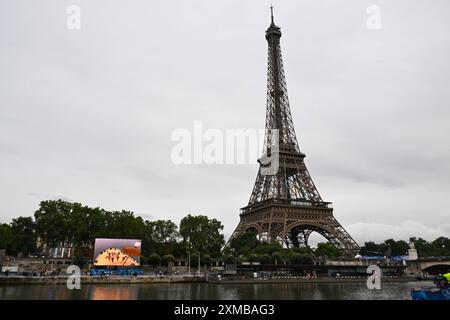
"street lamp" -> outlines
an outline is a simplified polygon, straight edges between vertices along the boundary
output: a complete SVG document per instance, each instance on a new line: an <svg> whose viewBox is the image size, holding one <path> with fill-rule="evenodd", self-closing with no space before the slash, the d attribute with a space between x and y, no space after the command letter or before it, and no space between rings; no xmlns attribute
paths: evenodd
<svg viewBox="0 0 450 320"><path fill-rule="evenodd" d="M191 276L190 269L190 239L188 235L187 239L188 257L188 276Z"/></svg>
<svg viewBox="0 0 450 320"><path fill-rule="evenodd" d="M200 277L200 251L198 254L198 274Z"/></svg>
<svg viewBox="0 0 450 320"><path fill-rule="evenodd" d="M190 251L188 251L188 275L190 276L191 275L190 272Z"/></svg>

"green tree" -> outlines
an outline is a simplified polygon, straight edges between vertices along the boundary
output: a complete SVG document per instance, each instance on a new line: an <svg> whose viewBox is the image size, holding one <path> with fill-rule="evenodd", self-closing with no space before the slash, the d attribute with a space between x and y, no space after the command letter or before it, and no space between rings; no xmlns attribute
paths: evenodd
<svg viewBox="0 0 450 320"><path fill-rule="evenodd" d="M103 238L109 236L108 231L108 227L113 221L108 221L108 217L105 210L97 207L98 208L88 208L87 213L87 217L88 221L87 221L89 233L88 236L88 243L92 244L96 238Z"/></svg>
<svg viewBox="0 0 450 320"><path fill-rule="evenodd" d="M154 267L159 266L161 262L161 258L158 254L154 253L150 255L148 259L148 263Z"/></svg>
<svg viewBox="0 0 450 320"><path fill-rule="evenodd" d="M168 220L158 220L156 221L145 221L145 230L143 238L143 247L146 255L150 252L154 252L160 254L158 255L172 254L178 257L184 254L186 250L178 241L179 235L177 226L172 221Z"/></svg>
<svg viewBox="0 0 450 320"><path fill-rule="evenodd" d="M409 247L408 243L402 240L398 241L396 241L393 239L389 239L384 241L384 244L387 249L388 256L395 256L406 255L409 248ZM386 252L384 252L385 254L386 256Z"/></svg>
<svg viewBox="0 0 450 320"><path fill-rule="evenodd" d="M60 243L64 241L68 238L67 225L67 220L66 218L71 210L71 204L62 200L53 201L52 199L48 201L42 201L39 208L34 215L36 225L35 226L37 235L51 247L56 247Z"/></svg>
<svg viewBox="0 0 450 320"><path fill-rule="evenodd" d="M246 256L242 255L241 254L238 258L238 262L241 263L249 261Z"/></svg>
<svg viewBox="0 0 450 320"><path fill-rule="evenodd" d="M260 258L257 254L252 254L248 257L248 261L253 262L259 262Z"/></svg>
<svg viewBox="0 0 450 320"><path fill-rule="evenodd" d="M82 253L82 252L81 248L77 247L79 248L75 248L74 255L72 259L72 264L79 266L81 268L83 268L85 266L86 262L86 260Z"/></svg>
<svg viewBox="0 0 450 320"><path fill-rule="evenodd" d="M421 238L412 238L410 239L414 244L416 249L419 256L420 257L429 257L434 255L433 251L433 246L425 240Z"/></svg>
<svg viewBox="0 0 450 320"><path fill-rule="evenodd" d="M109 213L108 211L107 215L111 224L108 228L109 236L116 238L126 238L131 239L136 238L141 239L144 235L146 230L144 222L142 218L134 216L133 212L123 210L121 211L116 211Z"/></svg>
<svg viewBox="0 0 450 320"><path fill-rule="evenodd" d="M223 226L217 219L210 219L206 216L199 215L197 216L188 215L181 220L179 231L187 248L190 250L203 253L207 253L214 257L220 256L221 247L225 244L224 235L220 232L223 230Z"/></svg>
<svg viewBox="0 0 450 320"><path fill-rule="evenodd" d="M282 250L284 248L278 243L261 243L259 242L256 246L253 251L256 253L261 254L267 254L271 255L274 251L275 252Z"/></svg>
<svg viewBox="0 0 450 320"><path fill-rule="evenodd" d="M324 243L318 243L317 247L315 251L315 255L318 256L322 257L333 258L339 256L339 251L332 243L328 242Z"/></svg>
<svg viewBox="0 0 450 320"><path fill-rule="evenodd" d="M0 224L0 249L7 249L7 253L11 247L13 239L13 232L10 225L6 224Z"/></svg>
<svg viewBox="0 0 450 320"><path fill-rule="evenodd" d="M445 237L440 237L431 242L431 244L435 249L436 256L450 256L450 239Z"/></svg>
<svg viewBox="0 0 450 320"><path fill-rule="evenodd" d="M11 225L11 229L13 236L11 246L11 251L16 254L22 252L26 256L36 251L36 244L37 238L34 230L35 226L33 219L30 217L18 217L20 218L13 219Z"/></svg>
<svg viewBox="0 0 450 320"><path fill-rule="evenodd" d="M196 268L197 266L198 268L199 262L199 255L195 254L191 254L190 256L191 266L192 267Z"/></svg>
<svg viewBox="0 0 450 320"><path fill-rule="evenodd" d="M282 256L280 252L273 252L271 256L272 260L274 264L281 264L282 262Z"/></svg>
<svg viewBox="0 0 450 320"><path fill-rule="evenodd" d="M367 242L366 241L364 245L361 249L361 255L366 256L380 256L384 255L384 248L381 247L380 244L377 244L371 241Z"/></svg>
<svg viewBox="0 0 450 320"><path fill-rule="evenodd" d="M169 264L174 262L175 260L174 256L170 254L166 255L164 255L161 260L163 265L168 266Z"/></svg>
<svg viewBox="0 0 450 320"><path fill-rule="evenodd" d="M179 236L178 229L176 224L169 220L157 220L155 221L147 221L146 223L148 227L148 231L151 233L151 237L153 241L161 243L169 243L176 242Z"/></svg>
<svg viewBox="0 0 450 320"><path fill-rule="evenodd" d="M292 251L298 253L299 253L303 255L307 255L312 256L314 255L314 251L311 247L308 246L306 247L293 248Z"/></svg>
<svg viewBox="0 0 450 320"><path fill-rule="evenodd" d="M294 265L303 264L304 259L303 255L299 253L293 252L289 257L289 259L290 263Z"/></svg>
<svg viewBox="0 0 450 320"><path fill-rule="evenodd" d="M270 255L266 253L261 255L260 256L260 260L261 264L270 264L272 259Z"/></svg>
<svg viewBox="0 0 450 320"><path fill-rule="evenodd" d="M255 250L259 243L257 239L257 234L254 232L247 232L240 234L235 237L231 240L230 245L233 250L236 254L237 255L248 255Z"/></svg>
<svg viewBox="0 0 450 320"><path fill-rule="evenodd" d="M211 256L208 254L204 254L201 258L201 265L204 266L210 266L212 261Z"/></svg>
<svg viewBox="0 0 450 320"><path fill-rule="evenodd" d="M227 255L225 256L224 257L224 262L227 264L235 264L237 262L235 257L234 257L231 255Z"/></svg>
<svg viewBox="0 0 450 320"><path fill-rule="evenodd" d="M69 204L71 208L66 212L64 217L65 223L64 222L65 234L65 240L75 245L80 247L86 244L89 244L90 237L89 236L90 231L89 226L89 218L88 213L90 209L88 207L84 206L79 203L72 203L74 204Z"/></svg>

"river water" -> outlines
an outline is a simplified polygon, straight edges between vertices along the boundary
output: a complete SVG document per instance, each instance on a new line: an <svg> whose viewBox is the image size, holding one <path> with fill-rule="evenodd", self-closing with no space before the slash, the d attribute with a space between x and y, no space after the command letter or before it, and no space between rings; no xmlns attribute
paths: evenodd
<svg viewBox="0 0 450 320"><path fill-rule="evenodd" d="M274 284L225 284L191 283L169 284L154 284L82 285L80 290L70 290L64 285L0 285L0 300L11 299L28 299L53 300L57 299L110 300L118 299L123 300L131 299L136 300L165 300L192 299L196 300L207 299L221 299L234 300L239 299L262 300L285 299L315 299L372 300L376 299L401 300L410 299L410 288L432 286L432 282L415 282L381 283L381 290L368 290L365 283L306 283Z"/></svg>

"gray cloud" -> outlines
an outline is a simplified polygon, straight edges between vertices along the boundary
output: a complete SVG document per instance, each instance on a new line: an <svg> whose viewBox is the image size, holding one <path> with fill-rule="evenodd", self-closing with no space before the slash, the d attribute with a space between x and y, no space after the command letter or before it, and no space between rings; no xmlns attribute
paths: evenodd
<svg viewBox="0 0 450 320"><path fill-rule="evenodd" d="M215 217L224 223L228 236L239 221L239 208L246 205L255 179L258 165L214 165L176 166L170 162L172 131L178 128L192 129L193 120L202 120L205 128L263 128L265 116L266 46L264 31L268 26L268 3L256 1L135 1L126 5L121 1L75 1L82 9L82 30L72 32L66 28L66 7L74 1L36 1L0 1L0 176L0 221L9 221L13 216L34 214L40 200L64 196L75 201L116 210L127 209L152 218L179 221L186 213L200 213ZM448 1L438 0L430 4L420 1L378 1L382 14L382 30L376 31L366 29L366 8L373 3L366 1L326 1L285 1L276 5L276 20L283 30L282 47L293 117L301 148L307 155L307 165L323 197L334 203L336 217L361 241L391 237L400 238L415 232L424 237L449 236L449 229L441 226L448 218L447 199L450 192L449 101L450 66L447 60L450 53Z"/></svg>

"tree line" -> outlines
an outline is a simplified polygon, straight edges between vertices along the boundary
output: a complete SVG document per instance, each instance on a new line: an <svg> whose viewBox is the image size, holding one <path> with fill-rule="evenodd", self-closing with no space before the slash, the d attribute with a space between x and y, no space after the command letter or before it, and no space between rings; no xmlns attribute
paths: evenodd
<svg viewBox="0 0 450 320"><path fill-rule="evenodd" d="M90 256L95 238L109 238L142 239L141 263L146 264L168 264L176 258L186 258L189 251L193 267L197 265L199 260L202 265L209 265L213 258L219 258L227 262L248 262L308 264L319 257L335 258L340 255L339 251L331 242L319 243L316 248L305 247L287 249L278 244L259 241L255 233L246 233L234 238L226 248L222 222L203 215L186 215L178 225L170 220L148 221L130 211L110 211L100 208L92 208L85 205L59 200L47 200L40 203L38 208L32 217L21 217L13 219L9 224L0 224L0 249L5 249L7 254L13 256L21 253L25 256L42 254L43 243L47 247L70 246L75 248L75 257L79 260ZM361 249L360 255L379 256L394 256L407 254L410 245L406 241L389 239L381 243L366 242ZM437 256L450 256L450 240L444 237L440 237L433 241L429 242L421 238L410 238L409 241L414 243L420 257Z"/></svg>
<svg viewBox="0 0 450 320"><path fill-rule="evenodd" d="M399 256L406 255L410 246L408 243L413 243L419 257L427 257L450 256L450 239L445 237L439 237L432 241L427 241L421 238L411 237L408 242L401 240L397 241L393 239L388 239L381 243L369 242L365 242L364 246L361 249L361 255L366 256Z"/></svg>
<svg viewBox="0 0 450 320"><path fill-rule="evenodd" d="M222 224L217 220L201 215L188 215L183 218L178 226L170 220L162 220L150 221L134 215L132 211L110 211L100 208L93 208L77 203L72 203L61 200L50 200L41 202L33 217L20 217L12 220L11 224L0 224L0 248L5 249L7 254L13 256L21 253L25 256L40 254L43 246L38 247L38 242L52 248L60 246L72 246L79 253L86 248L92 248L95 238L109 238L142 239L142 255L144 260L154 253L160 256L171 255L183 258L188 250L215 257L219 256L225 243Z"/></svg>

